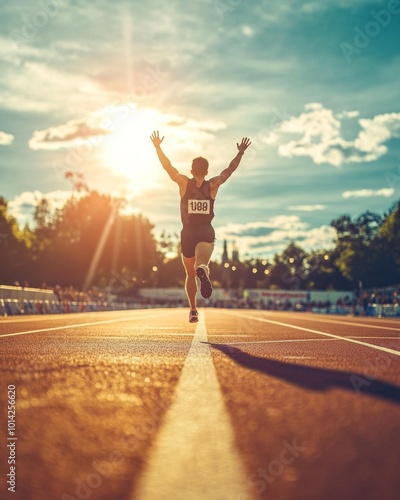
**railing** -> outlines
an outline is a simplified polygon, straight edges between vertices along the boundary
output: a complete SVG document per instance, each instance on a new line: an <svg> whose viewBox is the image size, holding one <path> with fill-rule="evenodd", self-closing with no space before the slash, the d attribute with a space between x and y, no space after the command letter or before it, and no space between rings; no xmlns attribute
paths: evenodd
<svg viewBox="0 0 400 500"><path fill-rule="evenodd" d="M312 312L318 314L352 315L358 316L375 317L400 317L400 304L369 304L365 310L361 305L351 306L343 306L331 305L330 307L314 308L311 309Z"/></svg>

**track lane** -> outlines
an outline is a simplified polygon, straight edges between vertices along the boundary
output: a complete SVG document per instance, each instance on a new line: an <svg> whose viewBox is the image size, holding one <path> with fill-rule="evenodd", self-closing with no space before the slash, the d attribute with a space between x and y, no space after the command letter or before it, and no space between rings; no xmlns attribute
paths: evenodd
<svg viewBox="0 0 400 500"><path fill-rule="evenodd" d="M306 319L302 318L296 318L293 322L293 317L291 320L279 321L278 322L279 316L275 319L267 318L260 315L256 315L247 313L239 312L234 313L230 312L225 312L225 314L231 314L240 318L262 322L269 324L276 325L300 331L324 336L356 344L374 349L394 355L400 356L400 350L395 349L363 340L359 340L356 336L352 336L349 332L354 330L354 326L351 331L348 326L343 334L343 330L338 333L333 333L337 327L333 324L329 324L323 323L324 326L317 330L318 323L311 328L309 327ZM358 325L356 328L360 328ZM393 338L395 341L396 337Z"/></svg>
<svg viewBox="0 0 400 500"><path fill-rule="evenodd" d="M62 330L70 328L77 328L96 325L118 323L140 319L150 318L155 315L164 314L169 315L174 314L170 309L162 309L127 311L117 311L95 312L62 315L46 316L32 316L29 318L16 318L12 321L0 322L0 337L14 336L41 332ZM42 322L44 325L39 326ZM32 324L32 328L28 327Z"/></svg>
<svg viewBox="0 0 400 500"><path fill-rule="evenodd" d="M164 415L171 403L194 332L194 326L177 322L171 314L157 317L154 312L152 316L127 322L124 313L121 322L92 325L71 329L67 323L65 331L50 332L0 339L1 401L0 411L1 421L0 435L3 443L6 418L4 400L8 383L17 386L18 494L11 497L23 500L32 499L80 498L88 494L96 499L123 498L127 497L143 466L146 456ZM0 497L5 498L5 481L0 482ZM164 325L168 334L163 335ZM177 332L185 335L170 335ZM121 328L125 335L121 339Z"/></svg>
<svg viewBox="0 0 400 500"><path fill-rule="evenodd" d="M341 340L315 342L277 342L265 344L220 342L212 337L213 330L221 328L220 312L217 318L209 318L208 325L209 336L214 345L213 356L220 382L237 434L239 449L248 469L248 480L254 498L305 499L310 500L348 498L374 500L380 498L397 499L400 483L397 471L397 450L400 445L399 429L400 409L400 364L397 356ZM276 336L281 325L270 324L231 315L224 321L227 329L239 331L251 330L256 338L267 340ZM291 330L297 341L306 336L306 332Z"/></svg>
<svg viewBox="0 0 400 500"><path fill-rule="evenodd" d="M289 328L279 325L225 315L221 310L209 309L205 311L209 345L217 377L233 428L237 448L246 468L249 493L235 493L234 500L278 498L315 500L344 498L385 499L392 500L400 489L397 467L400 416L397 390L400 386L398 357L368 347ZM18 393L19 471L20 482L18 500L53 498L82 498L90 482L90 497L102 500L107 498L128 499L142 475L175 397L196 327L187 323L186 309L171 310L168 317L158 310L140 320L138 310L136 320L97 324L51 332L0 338L0 365L2 385L17 382ZM392 332L347 325L355 330L355 336L367 336L369 342L388 342ZM328 327L340 338L343 326L318 323L320 329ZM125 312L105 313L104 319L127 319ZM305 315L293 315L292 323L303 324ZM4 407L1 403L0 421L5 422ZM96 473L102 482L95 487ZM0 483L0 497L3 498L4 486ZM91 314L84 320L93 323ZM311 330L316 323L308 321ZM386 336L372 340L373 336Z"/></svg>

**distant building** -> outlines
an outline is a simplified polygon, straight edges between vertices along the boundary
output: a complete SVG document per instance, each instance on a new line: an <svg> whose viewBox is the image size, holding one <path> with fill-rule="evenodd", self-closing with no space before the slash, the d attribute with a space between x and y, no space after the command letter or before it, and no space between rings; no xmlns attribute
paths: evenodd
<svg viewBox="0 0 400 500"><path fill-rule="evenodd" d="M221 284L222 288L227 289L229 288L229 278L230 268L229 270L230 265L228 253L227 248L227 241L225 238L224 243L222 258L221 263L222 268L221 275Z"/></svg>
<svg viewBox="0 0 400 500"><path fill-rule="evenodd" d="M232 255L230 259L229 257L227 244L227 240L224 240L223 252L221 262L221 286L225 289L234 288L238 288L240 286L241 278L241 269L239 257L239 251L234 241L232 244Z"/></svg>

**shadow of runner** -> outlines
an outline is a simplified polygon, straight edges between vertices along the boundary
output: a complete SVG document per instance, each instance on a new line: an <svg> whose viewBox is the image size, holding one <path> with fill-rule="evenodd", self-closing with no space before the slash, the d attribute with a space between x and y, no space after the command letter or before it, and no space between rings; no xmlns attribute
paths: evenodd
<svg viewBox="0 0 400 500"><path fill-rule="evenodd" d="M245 367L286 381L292 384L314 391L324 391L334 388L340 388L385 399L396 403L400 403L400 388L392 384L378 380L365 374L350 372L345 372L321 368L311 367L258 357L244 352L237 348L222 344L207 342L212 347L219 350L240 365Z"/></svg>

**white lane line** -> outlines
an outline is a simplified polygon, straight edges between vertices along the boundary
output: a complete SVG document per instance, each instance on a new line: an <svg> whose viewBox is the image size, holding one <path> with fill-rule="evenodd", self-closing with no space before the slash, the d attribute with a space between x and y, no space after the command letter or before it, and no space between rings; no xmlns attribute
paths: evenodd
<svg viewBox="0 0 400 500"><path fill-rule="evenodd" d="M176 336L184 336L193 337L193 333L166 333L162 331L163 327L160 327L160 331L157 333L152 333L154 334L148 333L134 332L134 334L132 335L115 336L111 335L96 335L96 338L98 339L111 338L109 339L118 338L122 338L132 340L139 336L155 337Z"/></svg>
<svg viewBox="0 0 400 500"><path fill-rule="evenodd" d="M142 335L148 337L193 337L193 333L172 333L164 332L152 333L144 332L146 333L140 332L135 332L134 335L119 335L118 338L125 339L133 339ZM251 335L220 335L220 337L235 337L233 338L251 337ZM108 338L112 339L118 337L115 335L96 335L96 339L100 338L105 339L103 338ZM213 335L213 337L218 337L218 335ZM323 340L322 338L317 340ZM142 329L142 327L139 328Z"/></svg>
<svg viewBox="0 0 400 500"><path fill-rule="evenodd" d="M353 338L347 337L343 337L336 335L311 329L280 322L272 320L268 320L264 318L257 316L231 312L221 309L221 312L226 314L235 316L267 323L274 324L285 327L317 334L357 344L361 345L385 352L399 356L400 356L400 352L392 349L360 341Z"/></svg>
<svg viewBox="0 0 400 500"><path fill-rule="evenodd" d="M175 392L175 399L167 413L163 424L157 436L145 470L139 482L137 490L132 496L136 500L231 500L235 498L248 498L247 479L239 454L235 446L234 432L222 398L221 391L212 359L207 339L207 334L203 310Z"/></svg>
<svg viewBox="0 0 400 500"><path fill-rule="evenodd" d="M297 339L275 340L270 340L250 341L228 342L224 342L224 345L249 344L270 343L285 343L306 342L317 342L336 341L340 339L322 339L318 338L316 339Z"/></svg>
<svg viewBox="0 0 400 500"><path fill-rule="evenodd" d="M55 327L32 330L7 334L1 334L0 338L31 334L52 331L63 330L75 328L105 324L118 323L140 319L151 318L153 316L145 315L140 316L131 316L126 318L122 318L116 319L91 322L82 323L78 324L66 325ZM168 314L164 316L168 316ZM170 314L174 313L169 313Z"/></svg>
<svg viewBox="0 0 400 500"><path fill-rule="evenodd" d="M343 339L341 338L315 338L313 339L295 339L273 340L247 341L229 342L224 342L224 345L249 344L270 343L282 343L305 342L319 342L338 341ZM400 340L399 337L363 336L359 336L355 337L353 336L348 338L360 339L364 338L369 339L375 339L396 340Z"/></svg>
<svg viewBox="0 0 400 500"><path fill-rule="evenodd" d="M350 336L347 338L352 338L356 339L360 338L373 339L377 339L396 340L400 340L400 337L386 336Z"/></svg>
<svg viewBox="0 0 400 500"><path fill-rule="evenodd" d="M328 323L345 325L354 326L358 326L366 328L370 328L384 330L388 330L395 331L400 333L400 324L398 328L383 326L376 325L372 325L365 323L357 323L345 321L325 319L321 319L313 317L308 316L303 318L299 318L297 315L296 319L302 319L304 321L309 321ZM281 314L280 316L290 320L294 316L285 315Z"/></svg>
<svg viewBox="0 0 400 500"><path fill-rule="evenodd" d="M18 324L38 320L43 322L60 320L70 318L75 315L83 318L105 316L116 315L112 313L122 312L125 313L136 311L141 313L146 312L152 311L148 309L137 309L135 310L107 311L93 311L74 313L66 313L34 314L30 314L18 316L5 316L7 317L0 316L0 324L6 324L8 325L13 323Z"/></svg>

